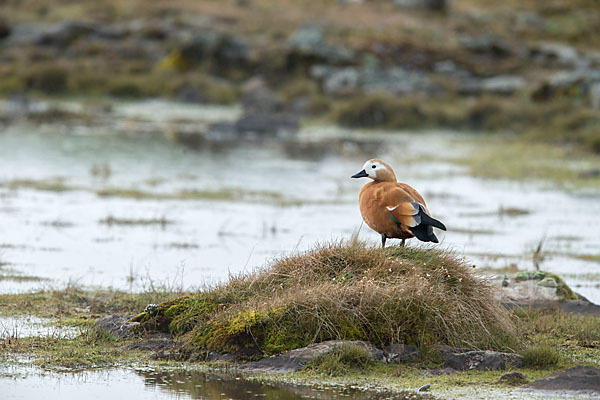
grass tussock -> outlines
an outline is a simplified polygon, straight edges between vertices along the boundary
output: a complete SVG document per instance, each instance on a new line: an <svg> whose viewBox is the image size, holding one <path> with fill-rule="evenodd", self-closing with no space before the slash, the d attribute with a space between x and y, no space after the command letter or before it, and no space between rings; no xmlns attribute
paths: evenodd
<svg viewBox="0 0 600 400"><path fill-rule="evenodd" d="M521 352L523 359L523 366L527 368L547 369L548 368L554 367L561 362L561 354L555 349L548 345L536 345L536 346L527 348Z"/></svg>
<svg viewBox="0 0 600 400"><path fill-rule="evenodd" d="M281 352L329 339L365 340L380 346L395 343L426 345L437 343L488 349L505 349L515 344L513 326L507 312L494 299L490 285L473 274L468 266L448 252L430 249L390 247L382 249L361 243L336 243L320 246L313 250L277 260L268 268L246 276L233 277L226 283L192 296L173 300L160 305L157 317L140 314L135 318L145 326L152 326L153 319L165 316L170 319L169 330L177 335L184 335L190 350L207 350L235 354L249 358Z"/></svg>
<svg viewBox="0 0 600 400"><path fill-rule="evenodd" d="M347 374L351 371L360 371L364 372L369 370L375 364L368 349L363 346L355 345L342 345L336 347L334 350L327 354L319 356L307 364L303 369L330 376L342 376Z"/></svg>

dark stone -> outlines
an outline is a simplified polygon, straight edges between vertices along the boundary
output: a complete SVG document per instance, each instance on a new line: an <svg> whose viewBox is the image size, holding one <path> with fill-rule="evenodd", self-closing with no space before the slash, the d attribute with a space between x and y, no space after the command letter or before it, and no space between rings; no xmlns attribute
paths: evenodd
<svg viewBox="0 0 600 400"><path fill-rule="evenodd" d="M205 61L210 61L214 63L217 68L239 67L243 66L249 59L249 51L246 45L239 39L231 35L214 31L206 31L198 33L184 44L179 50L182 58L186 61L195 64Z"/></svg>
<svg viewBox="0 0 600 400"><path fill-rule="evenodd" d="M133 315L118 315L114 314L100 318L94 325L94 327L104 330L112 334L117 337L122 339L130 337L134 335L132 328L139 325L139 322L130 322L129 320L135 316Z"/></svg>
<svg viewBox="0 0 600 400"><path fill-rule="evenodd" d="M472 369L483 370L502 370L510 368L518 368L522 363L523 357L517 354L504 353L491 351L468 351L470 352L458 353L452 353L448 355L445 360L444 366L452 368L456 370L468 370Z"/></svg>
<svg viewBox="0 0 600 400"><path fill-rule="evenodd" d="M93 25L76 21L66 21L55 26L46 32L41 34L36 44L48 46L52 46L65 47L81 37L86 36L94 32L95 28Z"/></svg>
<svg viewBox="0 0 600 400"><path fill-rule="evenodd" d="M302 348L296 349L274 357L267 357L255 362L240 366L240 370L250 372L277 373L281 373L294 372L302 369L305 364L313 360L317 357L325 355L331 352L337 347L343 345L351 345L362 346L369 350L373 360L380 361L384 360L384 352L368 342L358 341L331 340L310 345Z"/></svg>
<svg viewBox="0 0 600 400"><path fill-rule="evenodd" d="M422 9L422 10L438 12L443 13L448 13L450 6L450 0L394 0L394 5L405 8Z"/></svg>
<svg viewBox="0 0 600 400"><path fill-rule="evenodd" d="M7 38L11 33L11 28L7 21L2 18L0 18L0 40Z"/></svg>
<svg viewBox="0 0 600 400"><path fill-rule="evenodd" d="M406 363L414 361L418 356L418 351L417 347L412 345L396 344L392 344L384 347L384 353L386 362L402 363Z"/></svg>
<svg viewBox="0 0 600 400"><path fill-rule="evenodd" d="M512 51L506 43L499 38L493 35L480 35L482 36L470 37L464 37L460 39L460 42L463 47L473 53L477 54L490 56L500 58L511 56Z"/></svg>
<svg viewBox="0 0 600 400"><path fill-rule="evenodd" d="M527 379L522 373L515 371L514 372L510 372L505 374L500 377L498 382L501 383L515 386L519 386L524 384L527 383Z"/></svg>
<svg viewBox="0 0 600 400"><path fill-rule="evenodd" d="M545 378L539 379L528 385L524 388L539 390L564 391L568 391L587 392L595 394L600 394L600 369L589 366L579 366L550 375Z"/></svg>
<svg viewBox="0 0 600 400"><path fill-rule="evenodd" d="M204 104L208 102L208 99L192 86L186 85L176 90L175 95L175 99L182 102L186 103L195 104Z"/></svg>

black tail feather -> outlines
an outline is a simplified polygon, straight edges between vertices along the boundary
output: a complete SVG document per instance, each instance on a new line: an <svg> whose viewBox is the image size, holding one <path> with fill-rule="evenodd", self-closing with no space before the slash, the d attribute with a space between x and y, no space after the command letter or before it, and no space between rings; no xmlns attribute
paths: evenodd
<svg viewBox="0 0 600 400"><path fill-rule="evenodd" d="M427 225L431 225L442 230L446 231L446 226L440 221L435 219L430 216L421 208L419 214L421 217L421 223Z"/></svg>
<svg viewBox="0 0 600 400"><path fill-rule="evenodd" d="M420 240L425 242L429 242L440 243L433 231L433 227L446 231L446 226L440 221L433 218L429 215L427 213L422 205L418 204L419 210L418 216L420 217L420 222L417 226L410 228L411 232Z"/></svg>
<svg viewBox="0 0 600 400"><path fill-rule="evenodd" d="M421 225L410 228L411 232L420 240L424 242L430 242L439 243L439 241L435 234L434 234L432 225L419 224Z"/></svg>

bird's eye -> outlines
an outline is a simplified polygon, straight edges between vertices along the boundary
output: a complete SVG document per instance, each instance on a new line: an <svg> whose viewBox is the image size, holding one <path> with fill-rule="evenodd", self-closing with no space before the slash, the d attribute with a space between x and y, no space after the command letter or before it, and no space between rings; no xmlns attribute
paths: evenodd
<svg viewBox="0 0 600 400"><path fill-rule="evenodd" d="M376 165L373 165L372 168L375 169L376 167Z"/></svg>

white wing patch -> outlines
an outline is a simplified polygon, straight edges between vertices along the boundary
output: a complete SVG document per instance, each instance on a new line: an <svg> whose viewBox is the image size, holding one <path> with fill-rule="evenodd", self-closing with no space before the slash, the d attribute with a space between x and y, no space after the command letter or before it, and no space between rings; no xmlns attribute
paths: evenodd
<svg viewBox="0 0 600 400"><path fill-rule="evenodd" d="M386 207L388 211L391 211L389 212L393 211L399 207L399 205L398 205L394 207L390 207L388 206Z"/></svg>

